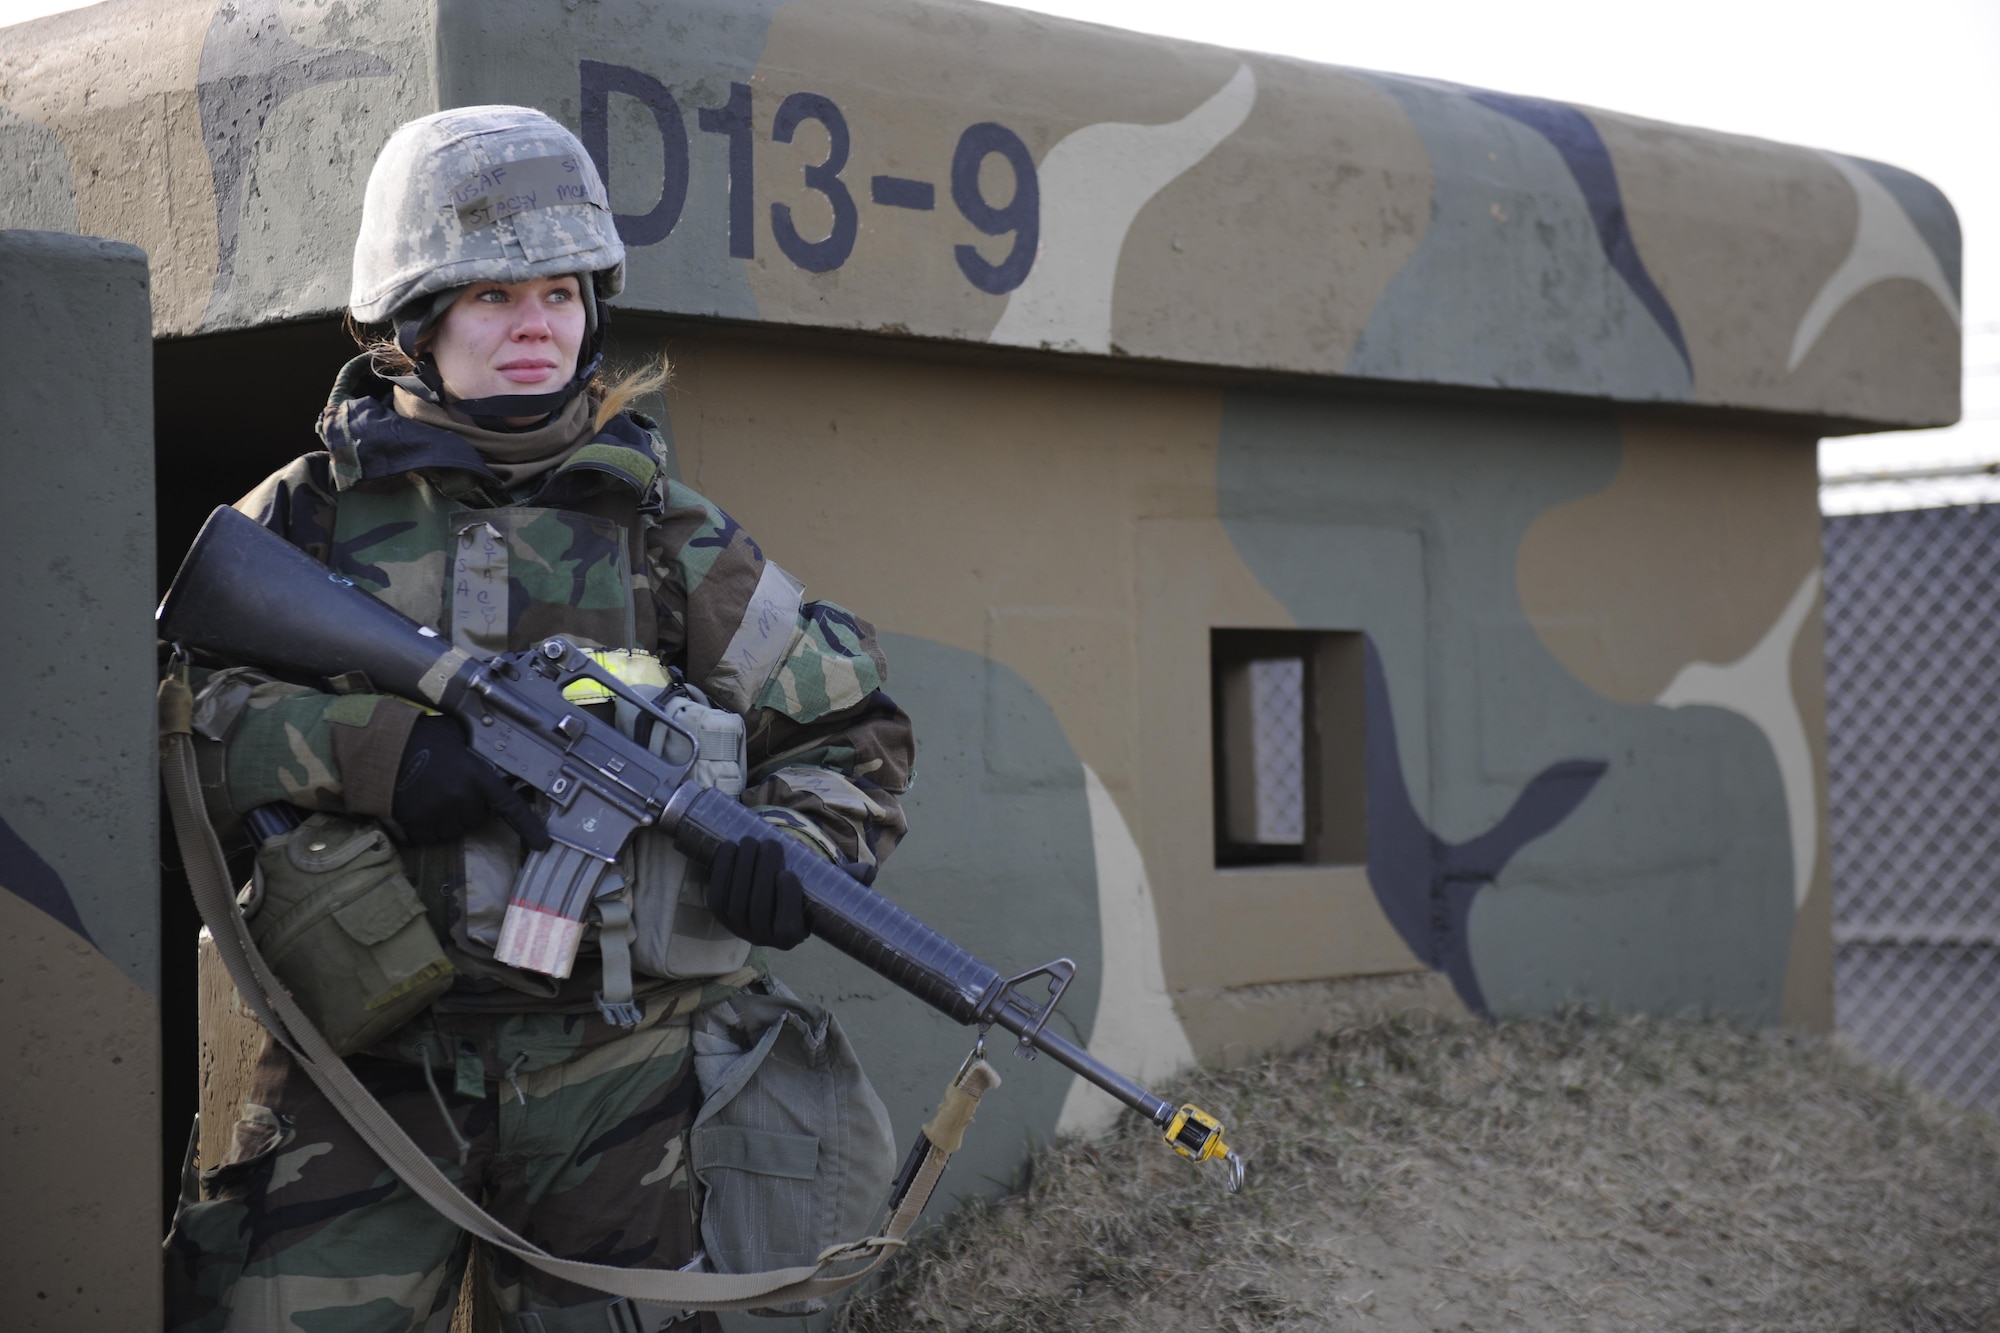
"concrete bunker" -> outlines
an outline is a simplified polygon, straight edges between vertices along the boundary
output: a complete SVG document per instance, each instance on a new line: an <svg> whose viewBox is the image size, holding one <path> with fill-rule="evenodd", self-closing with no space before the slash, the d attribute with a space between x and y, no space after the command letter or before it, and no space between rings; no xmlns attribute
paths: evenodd
<svg viewBox="0 0 2000 1333"><path fill-rule="evenodd" d="M0 223L116 236L151 259L158 580L123 570L150 598L202 516L302 448L348 340L338 324L361 186L381 139L410 115L493 100L534 103L575 128L605 168L633 264L613 338L626 360L669 350L679 369L661 407L679 469L815 587L876 620L925 747L912 839L884 874L884 889L942 929L1023 967L1066 953L1085 970L1066 1018L1104 1059L1155 1081L1189 1059L1234 1059L1383 1004L1531 1013L1580 996L1614 1009L1717 1009L1757 1022L1827 1025L1829 947L1814 441L1823 434L1944 424L1958 413L1957 227L1941 194L1891 166L1557 104L1095 29L976 3L860 0L765 5L600 3L573 9L509 0L341 7L150 0L75 12L10 31L0 147L23 171ZM1264 634L1302 636L1330 684L1315 789L1331 803L1297 858L1218 863L1217 666ZM840 1002L906 1133L966 1035L812 944L784 970ZM1104 1123L1110 1104L1037 1068L1014 1082L957 1186L1006 1177L1027 1138ZM170 1151L195 1099L188 916L168 888L161 978ZM104 912L150 913L151 884ZM52 465L17 441L27 478Z"/></svg>

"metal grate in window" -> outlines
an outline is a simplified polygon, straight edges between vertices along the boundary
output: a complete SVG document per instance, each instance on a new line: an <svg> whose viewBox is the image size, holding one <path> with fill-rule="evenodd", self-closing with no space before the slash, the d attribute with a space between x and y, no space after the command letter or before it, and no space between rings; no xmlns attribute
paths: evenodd
<svg viewBox="0 0 2000 1333"><path fill-rule="evenodd" d="M1249 665L1257 841L1264 844L1300 844L1305 835L1304 713L1304 660L1296 657L1253 661Z"/></svg>

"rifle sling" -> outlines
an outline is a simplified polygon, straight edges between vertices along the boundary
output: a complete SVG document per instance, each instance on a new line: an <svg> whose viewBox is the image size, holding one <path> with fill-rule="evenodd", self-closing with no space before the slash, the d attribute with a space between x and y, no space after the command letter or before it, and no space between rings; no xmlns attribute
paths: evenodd
<svg viewBox="0 0 2000 1333"><path fill-rule="evenodd" d="M202 798L189 723L189 685L176 672L160 686L163 782L194 900L238 992L251 1013L297 1061L343 1118L412 1191L459 1228L551 1275L662 1310L657 1312L752 1309L827 1298L867 1276L904 1242L950 1155L928 1139L925 1167L881 1234L826 1249L813 1264L746 1275L622 1268L559 1258L518 1236L466 1196L409 1137L337 1055L270 970L250 936L229 881L226 862ZM860 1266L832 1276L829 1270L856 1263Z"/></svg>

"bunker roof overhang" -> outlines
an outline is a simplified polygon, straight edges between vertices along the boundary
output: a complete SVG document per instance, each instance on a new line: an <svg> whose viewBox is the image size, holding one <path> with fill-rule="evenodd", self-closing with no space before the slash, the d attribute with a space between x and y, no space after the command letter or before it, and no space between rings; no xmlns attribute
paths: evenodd
<svg viewBox="0 0 2000 1333"><path fill-rule="evenodd" d="M145 247L153 261L156 334L171 338L334 314L343 309L363 187L376 150L398 123L439 108L500 101L538 105L575 129L603 168L631 257L623 308L670 316L857 331L1243 371L1674 404L1805 419L1828 431L1938 426L1958 417L1960 236L1950 203L1923 179L1879 163L1530 98L1138 35L961 0L350 0L118 0L9 29L0 43L0 154L12 182L0 223L110 235Z"/></svg>

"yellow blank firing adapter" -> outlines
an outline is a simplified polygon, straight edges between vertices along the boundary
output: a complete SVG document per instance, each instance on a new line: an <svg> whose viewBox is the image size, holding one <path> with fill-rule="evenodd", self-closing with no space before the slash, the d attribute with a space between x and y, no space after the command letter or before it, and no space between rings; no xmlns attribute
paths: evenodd
<svg viewBox="0 0 2000 1333"><path fill-rule="evenodd" d="M1191 1104L1184 1104L1169 1122L1164 1135L1166 1143L1182 1156L1196 1162L1208 1161L1220 1157L1226 1159L1230 1171L1229 1188L1232 1193L1240 1190L1244 1176L1244 1163L1237 1153L1229 1148L1223 1138L1223 1128L1219 1120Z"/></svg>

